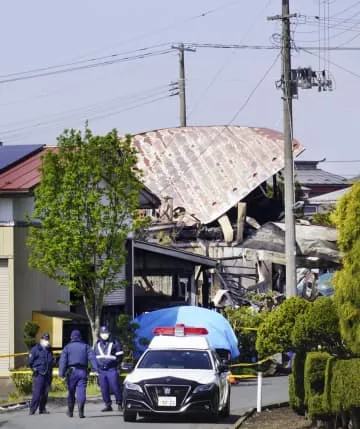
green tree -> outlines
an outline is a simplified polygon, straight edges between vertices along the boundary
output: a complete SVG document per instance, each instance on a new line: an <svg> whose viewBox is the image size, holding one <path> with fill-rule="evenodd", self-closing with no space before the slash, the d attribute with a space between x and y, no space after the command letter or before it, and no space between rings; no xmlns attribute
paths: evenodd
<svg viewBox="0 0 360 429"><path fill-rule="evenodd" d="M137 168L137 150L132 146L130 136L120 140L116 129L103 136L94 136L88 128L84 133L74 130L66 131L58 137L58 150L48 150L43 158L41 170L42 175L40 183L35 192L35 207L31 220L33 225L29 229L28 245L31 251L29 261L30 267L35 268L82 297L91 328L94 342L97 337L104 297L114 289L125 285L118 278L126 259L125 243L130 232L137 231L142 224L136 217L139 194L142 188L141 173ZM40 226L34 226L34 222L38 222Z"/></svg>
<svg viewBox="0 0 360 429"><path fill-rule="evenodd" d="M325 351L337 354L344 354L346 352L343 346L339 328L339 318L332 298L328 297L318 297L313 303L309 303L308 307L305 312L297 316L291 336L291 341L296 351L304 352L317 351L320 346Z"/></svg>
<svg viewBox="0 0 360 429"><path fill-rule="evenodd" d="M335 212L332 217L335 224L338 229L338 245L340 250L343 254L342 269L335 274L334 281L335 290L334 301L340 320L340 332L346 344L354 354L360 355L360 181L352 185L351 190L340 199Z"/></svg>
<svg viewBox="0 0 360 429"><path fill-rule="evenodd" d="M260 357L266 357L278 353L282 353L292 351L293 347L291 339L292 332L298 315L304 313L309 306L309 302L302 298L297 297L293 297L287 299L275 310L270 313L269 314L259 328L256 342L256 348Z"/></svg>
<svg viewBox="0 0 360 429"><path fill-rule="evenodd" d="M319 225L329 227L335 227L332 216L335 210L335 207L331 207L326 211L321 213L317 213L312 216L312 223L316 225Z"/></svg>
<svg viewBox="0 0 360 429"><path fill-rule="evenodd" d="M255 348L257 334L257 330L268 314L267 312L258 312L250 307L246 306L243 306L235 310L229 309L226 310L226 316L234 331L238 339L239 347L241 351L240 358L240 362L251 362L256 355L256 346Z"/></svg>

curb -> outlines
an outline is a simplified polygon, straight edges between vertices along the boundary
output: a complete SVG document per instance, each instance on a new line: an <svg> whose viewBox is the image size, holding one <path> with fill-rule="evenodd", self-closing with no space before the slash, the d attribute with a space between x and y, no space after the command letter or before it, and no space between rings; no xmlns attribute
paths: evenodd
<svg viewBox="0 0 360 429"><path fill-rule="evenodd" d="M255 413L256 409L257 408L251 408L245 412L230 428L231 429L237 429L249 418Z"/></svg>
<svg viewBox="0 0 360 429"><path fill-rule="evenodd" d="M28 400L19 402L17 403L12 403L4 404L0 406L0 414L3 413L12 411L21 410L28 407L29 405L30 397ZM64 405L66 405L66 397L49 397L47 402L50 403L60 403ZM101 397L102 396L89 396L91 397L87 397L86 401L95 403L97 402L101 402L103 401Z"/></svg>
<svg viewBox="0 0 360 429"><path fill-rule="evenodd" d="M240 428L243 423L255 413L256 413L256 408L251 408L242 415L230 428L232 429L236 429ZM273 403L262 407L262 412L264 411L281 408L290 406L288 401L285 402Z"/></svg>

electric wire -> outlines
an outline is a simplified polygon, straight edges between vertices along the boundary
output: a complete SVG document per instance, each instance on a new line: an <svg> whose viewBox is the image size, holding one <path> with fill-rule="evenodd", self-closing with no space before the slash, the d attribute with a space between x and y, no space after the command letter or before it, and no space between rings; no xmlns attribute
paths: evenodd
<svg viewBox="0 0 360 429"><path fill-rule="evenodd" d="M20 81L42 77L50 76L73 72L81 70L91 69L120 63L124 62L133 61L146 58L173 53L173 50L170 48L164 50L148 52L132 56L110 59L106 61L97 62L97 63L74 66L58 70L52 70L36 73L29 75L17 76L0 79L0 84Z"/></svg>

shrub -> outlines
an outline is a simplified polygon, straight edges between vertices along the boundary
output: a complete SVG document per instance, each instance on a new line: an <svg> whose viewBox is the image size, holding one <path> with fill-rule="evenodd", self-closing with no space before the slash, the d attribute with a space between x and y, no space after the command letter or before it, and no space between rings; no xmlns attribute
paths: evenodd
<svg viewBox="0 0 360 429"><path fill-rule="evenodd" d="M329 413L329 406L323 399L325 380L325 371L328 359L331 357L327 352L311 352L306 355L304 374L304 382L305 404L307 407L310 418L322 418Z"/></svg>
<svg viewBox="0 0 360 429"><path fill-rule="evenodd" d="M30 395L32 392L32 373L26 367L24 368L19 368L15 371L11 371L11 377L17 389L17 392L21 395Z"/></svg>
<svg viewBox="0 0 360 429"><path fill-rule="evenodd" d="M36 343L36 336L40 328L40 326L35 322L30 321L26 321L24 327L24 342L29 351Z"/></svg>
<svg viewBox="0 0 360 429"><path fill-rule="evenodd" d="M249 330L243 328L258 328L263 321L264 321L267 314L266 312L258 312L250 307L244 306L234 310L226 309L226 316L234 331L238 339L239 347L241 351L239 360L242 362L251 362L254 357L256 357L256 346L255 348L257 334L257 330Z"/></svg>
<svg viewBox="0 0 360 429"><path fill-rule="evenodd" d="M352 358L354 359L342 360L333 360L327 369L326 373L325 390L326 398L329 402L332 412L337 413L344 411L352 411L352 409L360 407L360 358Z"/></svg>
<svg viewBox="0 0 360 429"><path fill-rule="evenodd" d="M293 349L291 339L292 330L293 330L297 316L305 312L309 305L308 301L298 297L294 297L287 299L274 311L269 314L260 326L257 337L256 344L256 349L261 357L266 357L278 353L282 353L290 351Z"/></svg>
<svg viewBox="0 0 360 429"><path fill-rule="evenodd" d="M296 320L294 328L291 335L291 341L296 350L311 351L317 351L319 346L326 351L337 353L344 353L344 348L342 344L339 327L339 320L333 300L328 297L320 297L308 306L307 310L303 314L299 314Z"/></svg>
<svg viewBox="0 0 360 429"><path fill-rule="evenodd" d="M289 377L289 403L292 408L299 413L303 414L305 409L304 402L304 372L305 358L305 354L301 353L298 353L294 355L292 363L292 372Z"/></svg>

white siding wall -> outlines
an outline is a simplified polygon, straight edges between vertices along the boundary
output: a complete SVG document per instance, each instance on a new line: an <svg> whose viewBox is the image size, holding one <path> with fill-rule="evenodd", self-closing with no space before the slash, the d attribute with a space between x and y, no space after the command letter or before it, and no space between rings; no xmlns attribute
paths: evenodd
<svg viewBox="0 0 360 429"><path fill-rule="evenodd" d="M14 198L13 203L13 217L15 222L22 222L26 221L26 214L31 215L34 209L34 197L30 196L31 197L24 197Z"/></svg>
<svg viewBox="0 0 360 429"><path fill-rule="evenodd" d="M10 294L10 278L8 264L8 259L0 259L0 355L6 355L11 353L10 334L11 331L10 326L11 311L10 310L11 303ZM10 358L0 358L0 374L6 374L10 367Z"/></svg>
<svg viewBox="0 0 360 429"><path fill-rule="evenodd" d="M9 198L0 198L0 222L6 223L11 222L12 222L14 217L13 214L13 200Z"/></svg>

